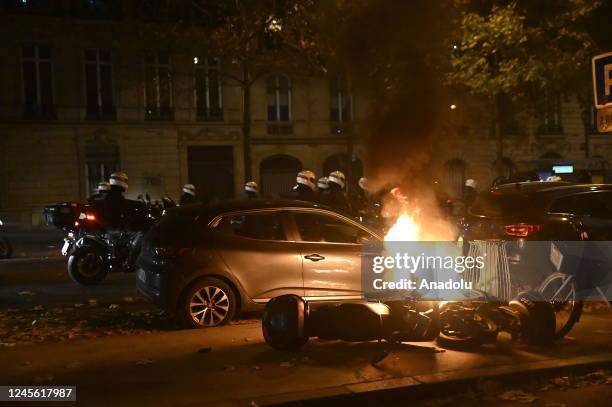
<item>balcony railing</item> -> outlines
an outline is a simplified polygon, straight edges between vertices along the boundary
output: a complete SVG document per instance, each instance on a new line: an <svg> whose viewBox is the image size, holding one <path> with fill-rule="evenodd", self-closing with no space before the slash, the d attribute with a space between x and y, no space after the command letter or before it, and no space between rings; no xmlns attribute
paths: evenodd
<svg viewBox="0 0 612 407"><path fill-rule="evenodd" d="M145 119L153 121L174 121L174 107L147 107L145 111Z"/></svg>
<svg viewBox="0 0 612 407"><path fill-rule="evenodd" d="M293 134L293 125L290 123L268 123L267 126L267 133L273 135L289 135Z"/></svg>
<svg viewBox="0 0 612 407"><path fill-rule="evenodd" d="M86 120L117 120L116 110L116 106L106 106L88 106L86 110Z"/></svg>

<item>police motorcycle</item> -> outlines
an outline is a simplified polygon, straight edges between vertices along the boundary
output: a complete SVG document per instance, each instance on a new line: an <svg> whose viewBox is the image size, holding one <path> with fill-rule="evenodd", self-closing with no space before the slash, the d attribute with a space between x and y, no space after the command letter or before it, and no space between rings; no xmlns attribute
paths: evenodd
<svg viewBox="0 0 612 407"><path fill-rule="evenodd" d="M0 259L6 259L11 257L12 253L12 247L10 242L7 237L4 236L0 234ZM1 219L0 221L0 232L1 232L3 225L3 223Z"/></svg>
<svg viewBox="0 0 612 407"><path fill-rule="evenodd" d="M126 227L122 230L108 230L104 220L104 215L93 206L66 202L46 207L44 211L44 217L48 225L55 226L67 232L62 249L62 255L68 257L67 269L70 276L74 281L82 285L96 285L103 281L110 271L132 271L131 261L135 258L139 249L140 236L159 220L164 210L156 205L136 204L131 204L126 217Z"/></svg>

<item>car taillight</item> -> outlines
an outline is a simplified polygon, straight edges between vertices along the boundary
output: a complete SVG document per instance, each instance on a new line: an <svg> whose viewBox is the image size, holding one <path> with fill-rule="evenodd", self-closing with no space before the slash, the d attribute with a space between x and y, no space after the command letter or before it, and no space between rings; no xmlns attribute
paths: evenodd
<svg viewBox="0 0 612 407"><path fill-rule="evenodd" d="M535 224L521 223L505 225L505 233L510 236L517 237L527 237L533 234L542 230L542 225Z"/></svg>

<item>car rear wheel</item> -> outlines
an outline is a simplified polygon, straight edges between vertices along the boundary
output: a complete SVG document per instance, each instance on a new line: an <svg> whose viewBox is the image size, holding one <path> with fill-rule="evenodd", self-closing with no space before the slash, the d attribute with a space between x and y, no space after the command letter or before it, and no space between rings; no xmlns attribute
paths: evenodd
<svg viewBox="0 0 612 407"><path fill-rule="evenodd" d="M230 286L220 279L212 278L204 278L191 285L185 292L182 298L179 312L186 327L191 328L203 328L223 325L228 323L235 315L237 311L237 302L235 293Z"/></svg>

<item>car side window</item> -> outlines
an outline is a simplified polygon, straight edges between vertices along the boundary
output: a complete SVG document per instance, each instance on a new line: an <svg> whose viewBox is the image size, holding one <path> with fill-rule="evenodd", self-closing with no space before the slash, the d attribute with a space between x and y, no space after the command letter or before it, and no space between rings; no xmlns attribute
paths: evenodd
<svg viewBox="0 0 612 407"><path fill-rule="evenodd" d="M286 236L281 217L278 213L259 213L255 214L241 214L224 216L216 227L216 230L222 233L253 239L264 240L286 240Z"/></svg>
<svg viewBox="0 0 612 407"><path fill-rule="evenodd" d="M551 212L558 213L569 213L584 216L590 216L596 218L612 218L612 192L606 192L596 192L579 194L567 197L561 198L554 202L551 206Z"/></svg>
<svg viewBox="0 0 612 407"><path fill-rule="evenodd" d="M358 244L365 240L372 239L371 235L365 231L351 224L334 217L320 214L308 213L299 213L294 213L294 218L302 241L311 242L320 242L341 243Z"/></svg>

